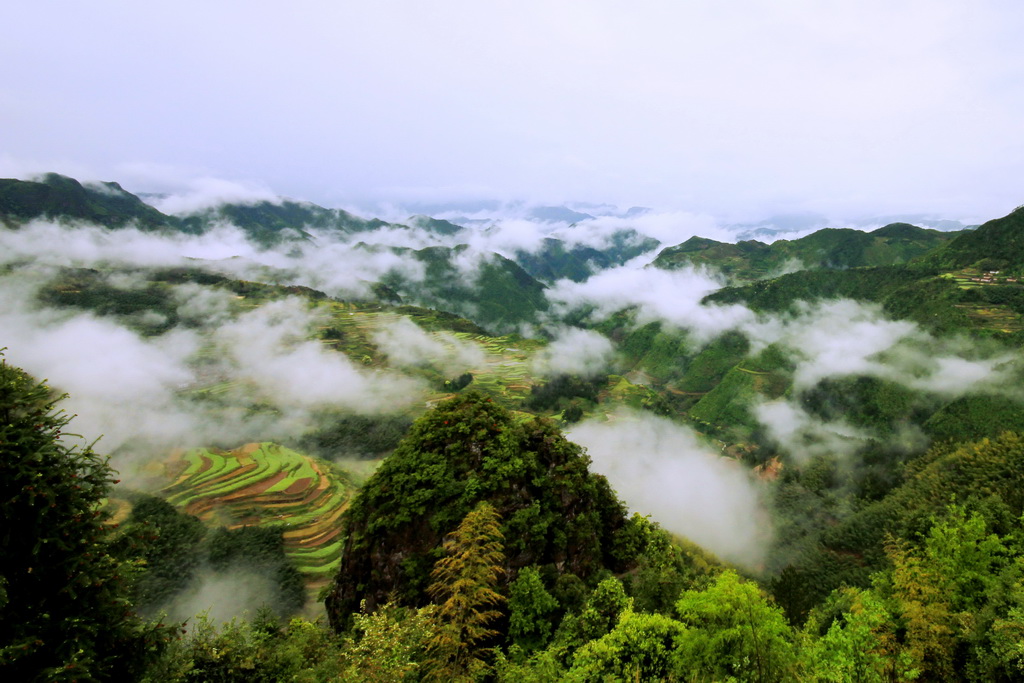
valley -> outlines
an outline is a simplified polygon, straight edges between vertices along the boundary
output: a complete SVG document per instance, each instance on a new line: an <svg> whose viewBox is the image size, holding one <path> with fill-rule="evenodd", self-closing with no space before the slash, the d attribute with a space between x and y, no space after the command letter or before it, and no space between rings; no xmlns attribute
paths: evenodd
<svg viewBox="0 0 1024 683"><path fill-rule="evenodd" d="M792 629L850 608L844 590L874 600L878 580L894 580L929 530L981 518L1015 558L1011 532L1021 513L1018 434L1023 432L1024 259L1013 251L1022 211L955 234L896 223L870 232L825 230L791 241L722 243L696 237L666 248L626 223L611 223L587 245L573 244L573 225L542 235L530 250L501 248L501 226L480 230L417 218L405 226L291 202L229 207L187 216L165 216L116 185L101 192L69 179L48 176L42 183L0 181L5 256L0 266L5 358L65 391L79 431L95 434L122 480L105 498L118 550L141 568L133 600L142 614L184 617L204 599L226 615L250 613L261 599L280 615L326 616L338 634L394 599L409 609L428 609L431 572L452 529L490 505L502 521L506 579L495 585L511 597L519 580L536 581L558 606L549 618L563 625L535 641L505 630L506 645L534 642L531 657L561 657L558 667L582 666L582 645L616 633L614 624L585 637L571 630L609 579L647 614L674 619L676 598L741 575ZM250 598L219 588L253 572L272 581ZM508 672L542 665L522 654ZM1015 564L993 561L1011 584Z"/></svg>

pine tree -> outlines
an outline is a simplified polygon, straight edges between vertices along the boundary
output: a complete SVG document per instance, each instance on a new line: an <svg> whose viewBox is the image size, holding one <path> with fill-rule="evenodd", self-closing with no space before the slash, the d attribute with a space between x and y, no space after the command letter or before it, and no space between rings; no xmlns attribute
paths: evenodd
<svg viewBox="0 0 1024 683"><path fill-rule="evenodd" d="M435 680L473 680L488 668L486 661L491 649L483 645L499 633L489 626L503 614L496 607L506 599L495 590L505 562L499 515L493 506L483 501L467 515L444 545L447 555L437 561L431 574L432 582L427 591L438 605L437 617L442 626L429 645L429 678Z"/></svg>
<svg viewBox="0 0 1024 683"><path fill-rule="evenodd" d="M147 633L131 612L120 577L118 562L108 553L100 506L114 473L92 449L70 447L60 436L70 417L55 407L57 400L47 386L0 359L0 678L7 681L128 680L138 677L146 656L158 647L164 632L156 627Z"/></svg>

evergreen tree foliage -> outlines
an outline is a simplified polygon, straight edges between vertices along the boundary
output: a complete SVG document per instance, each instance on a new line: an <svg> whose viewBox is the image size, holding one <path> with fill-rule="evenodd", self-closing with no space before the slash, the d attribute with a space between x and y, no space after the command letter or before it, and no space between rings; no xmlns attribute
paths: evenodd
<svg viewBox="0 0 1024 683"><path fill-rule="evenodd" d="M732 679L765 683L789 679L793 676L797 660L793 633L780 608L773 604L756 584L742 580L733 571L724 571L706 591L691 590L683 592L677 604L679 619L688 628L680 638L680 668L685 674L684 679L708 675L715 680Z"/></svg>
<svg viewBox="0 0 1024 683"><path fill-rule="evenodd" d="M905 632L904 646L916 669L924 675L925 680L953 680L954 667L952 657L956 634L953 611L949 602L949 595L941 592L939 578L933 568L905 544L894 541L887 546L888 553L893 562L893 569L887 577L891 583L886 592L890 592L895 602L896 611Z"/></svg>
<svg viewBox="0 0 1024 683"><path fill-rule="evenodd" d="M571 647L577 647L589 641L601 638L612 630L622 614L633 607L633 602L626 594L622 583L619 579L612 577L601 581L590 596L584 609L578 614L566 620L563 624L563 631L567 636Z"/></svg>
<svg viewBox="0 0 1024 683"><path fill-rule="evenodd" d="M466 372L453 379L445 380L442 389L455 392L460 391L473 382L473 374Z"/></svg>
<svg viewBox="0 0 1024 683"><path fill-rule="evenodd" d="M970 443L942 443L934 445L927 453L907 463L904 470L905 481L879 500L864 505L840 523L827 526L819 537L820 544L802 554L772 581L772 591L793 622L802 623L810 610L843 584L865 588L870 585L870 577L891 563L886 553L886 537L914 541L931 529L935 518L942 515L952 499L968 502L1006 532L1024 511L1024 437L1015 432L1006 432L994 438L986 438ZM809 505L797 503L795 509L809 509Z"/></svg>
<svg viewBox="0 0 1024 683"><path fill-rule="evenodd" d="M626 591L634 600L636 611L656 612L671 616L675 616L675 603L682 591L694 587L704 581L716 563L707 553L688 541L673 538L655 522L635 512L629 523L629 533L623 535L633 547L628 554L637 556L637 566L622 578Z"/></svg>
<svg viewBox="0 0 1024 683"><path fill-rule="evenodd" d="M172 601L199 581L204 570L223 575L236 571L266 577L272 586L264 605L280 617L291 615L304 606L306 594L302 576L285 554L282 530L279 526L249 526L232 529L221 527L210 530L196 517L181 512L164 500L155 496L137 495L134 501L131 514L116 545L122 555L140 562L141 568L133 574L132 602L142 615L156 616L167 610Z"/></svg>
<svg viewBox="0 0 1024 683"><path fill-rule="evenodd" d="M844 589L843 594L851 603L848 611L844 611L839 619L833 620L826 633L819 638L812 638L809 656L809 665L814 679L834 683L882 683L912 675L909 658L900 651L896 638L896 627L883 600L873 592Z"/></svg>
<svg viewBox="0 0 1024 683"><path fill-rule="evenodd" d="M870 588L863 590L843 589L814 611L806 629L811 636L811 670L817 679L831 681L866 680L1016 681L1021 679L1021 648L1024 566L1021 562L1024 553L1016 534L1001 536L991 531L992 521L955 503L933 518L930 530L912 539L889 538L886 548L890 566L872 575ZM845 603L838 614L827 615L830 604Z"/></svg>
<svg viewBox="0 0 1024 683"><path fill-rule="evenodd" d="M341 566L326 601L331 624L343 631L362 600L371 611L394 596L405 605L424 605L432 567L443 554L442 540L481 500L491 503L501 516L508 579L514 579L520 569L533 566L550 569L549 586L558 584L557 576L571 574L586 580L605 569L621 571L632 564L633 556L618 540L628 527L625 511L604 478L590 473L583 449L565 439L550 421L538 419L523 423L484 395L468 390L445 402L415 422L406 438L361 489L343 519L345 534Z"/></svg>
<svg viewBox="0 0 1024 683"><path fill-rule="evenodd" d="M510 614L509 625L509 635L511 640L525 651L532 651L543 647L548 643L553 631L552 620L559 607L558 601L546 590L539 571L531 566L521 570L515 581L510 584L508 604Z"/></svg>
<svg viewBox="0 0 1024 683"><path fill-rule="evenodd" d="M108 552L107 533L99 507L115 475L104 460L90 448L71 447L60 438L71 417L56 407L57 400L47 386L0 359L0 598L0 677L8 681L119 680L136 678L149 655L158 649L166 635L162 628L147 628L133 616L125 594L119 562Z"/></svg>
<svg viewBox="0 0 1024 683"><path fill-rule="evenodd" d="M523 403L528 410L539 411L545 411L554 410L563 405L568 405L572 399L581 399L591 402L597 402L599 388L607 381L607 377L591 378L584 378L574 375L561 374L552 378L542 385L534 385L531 389L531 394Z"/></svg>
<svg viewBox="0 0 1024 683"><path fill-rule="evenodd" d="M436 614L440 627L429 645L430 679L442 681L473 680L487 668L486 658L491 650L483 645L500 634L491 625L503 615L497 606L505 602L505 598L496 589L505 561L499 515L493 506L482 501L465 518L444 545L446 555L438 560L431 573L432 582L428 588L428 593L438 606Z"/></svg>
<svg viewBox="0 0 1024 683"><path fill-rule="evenodd" d="M141 562L143 568L134 574L131 594L134 607L143 614L154 615L171 599L188 585L203 562L203 542L207 530L198 518L181 513L168 502L155 496L141 496L134 500L131 513L116 543L122 555Z"/></svg>
<svg viewBox="0 0 1024 683"><path fill-rule="evenodd" d="M612 631L600 638L587 643L576 653L573 666L566 679L572 681L604 681L700 680L695 678L680 678L678 661L680 641L686 634L686 627L678 621L659 614L637 613L627 609L622 615Z"/></svg>
<svg viewBox="0 0 1024 683"><path fill-rule="evenodd" d="M340 658L343 663L340 680L355 683L393 683L397 681L420 681L426 670L429 644L435 639L440 627L436 616L437 606L431 605L414 610L387 603L372 614L358 614L354 616L354 637L348 639Z"/></svg>

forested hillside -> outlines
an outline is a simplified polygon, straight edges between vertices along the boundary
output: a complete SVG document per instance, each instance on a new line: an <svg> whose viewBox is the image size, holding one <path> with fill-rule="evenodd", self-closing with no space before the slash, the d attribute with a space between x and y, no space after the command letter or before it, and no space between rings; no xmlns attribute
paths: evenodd
<svg viewBox="0 0 1024 683"><path fill-rule="evenodd" d="M954 239L959 234L923 228L903 223L894 223L869 232L851 229L823 229L793 241L783 239L767 244L753 240L728 244L696 236L679 245L662 249L654 263L657 267L671 269L689 266L708 266L738 281L759 280L798 270L819 269L840 270L850 268L903 264L928 254Z"/></svg>
<svg viewBox="0 0 1024 683"><path fill-rule="evenodd" d="M0 181L0 347L6 348L0 387L7 513L0 574L0 665L21 680L116 680L120 670L139 680L1018 680L1024 673L1024 544L1024 394L1020 344L1024 330L1024 229L1019 210L969 231L949 234L898 223L870 232L830 228L793 241L724 243L696 237L654 255L658 242L630 218L532 226L468 226L422 217L395 224L300 202L264 199L163 212L113 183L89 185L51 174L38 181Z"/></svg>

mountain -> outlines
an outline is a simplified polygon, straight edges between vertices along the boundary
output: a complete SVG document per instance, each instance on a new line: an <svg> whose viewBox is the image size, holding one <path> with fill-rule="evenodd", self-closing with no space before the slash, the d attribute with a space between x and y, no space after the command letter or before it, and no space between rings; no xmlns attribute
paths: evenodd
<svg viewBox="0 0 1024 683"><path fill-rule="evenodd" d="M563 206L541 206L531 208L527 215L529 219L542 222L558 222L575 223L583 220L594 219L593 215L573 210Z"/></svg>
<svg viewBox="0 0 1024 683"><path fill-rule="evenodd" d="M444 236L452 236L464 233L467 231L464 227L446 220L438 219L422 215L410 216L408 220L409 225L415 227L425 230L432 233Z"/></svg>
<svg viewBox="0 0 1024 683"><path fill-rule="evenodd" d="M369 611L394 598L406 604L424 604L431 567L439 555L442 541L481 500L491 502L501 517L505 540L506 576L510 581L519 570L532 565L551 567L556 576L571 575L576 581L588 579L601 571L624 571L630 558L618 551L628 537L626 511L603 478L590 473L584 449L566 440L549 422L534 420L521 424L511 413L480 394L468 393L446 402L417 421L403 441L355 497L343 520L345 531L341 565L326 601L328 616L336 627L344 626L363 601Z"/></svg>
<svg viewBox="0 0 1024 683"><path fill-rule="evenodd" d="M570 246L563 240L549 237L544 239L540 248L533 251L518 250L514 258L528 273L539 280L550 283L560 279L569 279L580 283L598 271L623 264L636 256L653 250L660 244L656 239L642 236L633 229L617 230L611 235L608 245L601 249L581 244Z"/></svg>
<svg viewBox="0 0 1024 683"><path fill-rule="evenodd" d="M414 215L403 226L291 201L228 205L182 218L165 216L111 182L94 186L55 176L32 182L4 181L0 237L29 236L31 216L110 227L203 231L228 220L277 249L273 263L297 262L313 249L288 249L290 242L334 230L338 247L395 268L376 284L377 300L341 300L302 286L304 271L217 269L224 264L197 260L173 268L99 259L71 268L52 247L5 267L0 298L42 315L5 316L12 356L53 344L52 373L68 383L100 357L122 361L74 389L105 408L93 417L117 456L146 459L145 478L163 478L162 505L125 496L124 488L92 492L111 501L110 538L148 553L133 567L133 585L144 587L203 573L228 536L196 542L203 523L239 525L239 559L260 560L262 547L279 546L320 585L331 577L326 608L340 639L299 618L289 626L235 625L215 640L201 628L180 641L160 671L188 670L203 680L397 680L437 653L415 631L454 632L439 608L437 568L451 567L465 550L451 540L483 502L500 516L502 559L487 559L501 614L488 619L496 680L660 680L668 675L633 664L660 652L692 667L675 677L689 681L724 663L747 663L729 639L770 627L800 652L808 680L852 679L838 664L854 650L876 657L876 674L924 680L1019 680L1024 547L1019 530L1024 504L1024 400L1017 389L1024 377L1024 288L1012 274L1024 268L1024 209L955 236L900 222L869 232L826 229L795 241L729 243L697 238L663 251L661 267L701 264L726 270L740 283L705 296L700 314L740 313L712 330L695 318L662 320L637 305L596 320L579 315L580 338L607 344L615 356L593 375L546 375L541 359L585 357L586 345L558 332L553 340L498 337L451 313L381 302L407 300L460 313L493 328L515 332L547 320L544 279L579 278L626 260L650 243L628 230L593 248L552 238L514 260L451 244L469 232L450 222ZM686 535L711 528L720 539L753 528L747 582L694 555L640 514L629 519L612 486ZM383 459L372 473L335 476L303 449L327 457ZM610 479L593 474L585 452L557 430L582 415L588 419L574 432ZM1 499L52 509L35 483ZM377 228L389 239L418 238L403 248L352 242ZM347 669L299 672L314 649ZM218 585L234 602L254 583L250 573ZM5 576L36 576L42 566L14 558ZM78 492L80 478L57 469L49 486ZM38 436L39 420L15 424L14 445ZM149 374L165 377L125 395L108 392ZM754 500L740 520L711 502ZM188 561L157 562L155 552L173 544ZM239 449L235 427L268 432ZM146 526L158 513L185 531ZM214 440L176 457L169 450L198 440ZM747 669L712 674L719 679L751 677ZM53 637L77 654L81 649L61 631ZM414 659L383 672L399 651ZM467 350L458 370L442 357ZM419 248L428 232L447 245ZM4 639L5 652L35 641ZM280 669L286 650L303 663ZM39 408L14 406L7 411L39 416ZM664 459L644 437L666 444ZM723 310L713 304L744 304L749 310Z"/></svg>
<svg viewBox="0 0 1024 683"><path fill-rule="evenodd" d="M1004 217L990 221L975 229L946 234L949 241L903 264L868 267L854 267L841 270L807 269L749 283L740 282L713 292L704 298L704 304L727 304L742 303L758 311L790 311L801 303L843 298L879 304L889 317L910 320L935 333L960 331L993 337L1009 344L1017 344L1024 331L1024 289L1019 280L1024 271L1024 209L1018 209ZM894 224L864 235L889 240L890 254L901 251L904 255L926 248L934 236L931 231L904 224ZM712 254L703 261L753 271L751 263L767 261L760 249L756 258L743 259L743 255L736 255L742 245L724 245L707 240L712 244L705 251ZM815 241L824 242L829 231L821 231L799 241L805 244Z"/></svg>
<svg viewBox="0 0 1024 683"><path fill-rule="evenodd" d="M756 281L796 270L813 269L841 269L858 267L893 265L909 262L951 241L958 234L938 231L901 223L894 223L868 233L857 230L826 228L796 240L779 240L769 244L753 240L741 241L731 244L694 236L680 245L664 249L654 261L653 266L669 270L690 266L704 266L719 270L735 281Z"/></svg>
<svg viewBox="0 0 1024 683"><path fill-rule="evenodd" d="M113 182L84 184L72 178L49 172L39 182L0 178L0 222L12 228L37 218L86 222L116 229L131 226L144 230L178 231L193 234L200 234L221 223L230 223L242 229L257 243L267 246L289 239L309 239L309 228L339 231L349 233L372 230L390 225L377 219L366 220L339 209L328 209L309 203L286 200L279 202L263 201L249 204L229 203L181 216L167 216Z"/></svg>
<svg viewBox="0 0 1024 683"><path fill-rule="evenodd" d="M1024 272L1024 205L1004 217L988 221L974 230L957 233L955 238L942 248L924 258L920 259L923 264L946 269L973 267L986 271L1008 269L1017 274Z"/></svg>
<svg viewBox="0 0 1024 683"><path fill-rule="evenodd" d="M361 244L356 247L374 253L389 251L398 255L410 256L423 267L422 277L415 277L394 269L380 281L392 290L403 300L459 314L487 328L506 331L514 329L523 323L536 322L539 313L547 309L548 303L544 295L544 286L513 261L494 253L473 253L467 245L451 247L435 246L417 250L373 246Z"/></svg>
<svg viewBox="0 0 1024 683"><path fill-rule="evenodd" d="M143 202L139 197L124 190L118 183L110 182L84 185L75 179L49 172L38 181L26 181L14 179L0 179L0 223L14 227L34 219L70 220L94 223L110 228L118 228L134 225L144 230L154 230L178 227L177 221Z"/></svg>
<svg viewBox="0 0 1024 683"><path fill-rule="evenodd" d="M212 208L183 216L180 220L185 230L191 232L202 232L219 223L230 223L242 229L257 243L267 246L294 238L310 239L309 229L315 229L350 233L365 232L388 226L386 222L376 219L364 219L339 209L328 209L311 203L285 200L280 202L262 201L250 204L222 204Z"/></svg>

